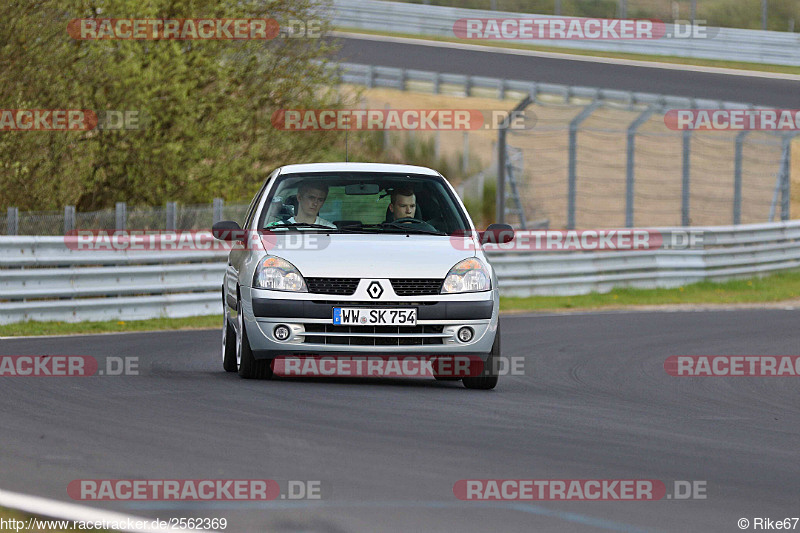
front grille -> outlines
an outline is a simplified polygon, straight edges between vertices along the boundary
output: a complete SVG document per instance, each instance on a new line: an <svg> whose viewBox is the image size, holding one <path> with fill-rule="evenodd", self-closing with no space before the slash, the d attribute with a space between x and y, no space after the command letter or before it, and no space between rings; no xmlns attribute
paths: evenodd
<svg viewBox="0 0 800 533"><path fill-rule="evenodd" d="M307 277L305 280L310 293L338 295L350 295L354 294L360 281L359 278L321 278Z"/></svg>
<svg viewBox="0 0 800 533"><path fill-rule="evenodd" d="M361 346L396 346L419 345L440 345L444 343L443 325L389 326L344 326L328 324L310 323L304 325L306 330L304 342L316 344Z"/></svg>
<svg viewBox="0 0 800 533"><path fill-rule="evenodd" d="M438 295L440 292L443 281L442 279L390 279L394 292L399 296Z"/></svg>

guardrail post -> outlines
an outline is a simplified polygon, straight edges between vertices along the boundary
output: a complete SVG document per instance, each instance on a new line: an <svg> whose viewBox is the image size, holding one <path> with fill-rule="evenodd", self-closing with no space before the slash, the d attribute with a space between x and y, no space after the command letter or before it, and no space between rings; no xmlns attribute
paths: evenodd
<svg viewBox="0 0 800 533"><path fill-rule="evenodd" d="M466 75L465 80L464 87L465 95L466 97L470 97L472 92L472 87L473 83L472 78L470 75Z"/></svg>
<svg viewBox="0 0 800 533"><path fill-rule="evenodd" d="M733 205L733 224L737 225L741 223L742 184L742 170L743 148L743 143L745 138L749 133L748 129L737 134L735 140L734 194Z"/></svg>
<svg viewBox="0 0 800 533"><path fill-rule="evenodd" d="M440 94L441 92L441 75L438 71L434 75L434 85L433 90L434 94Z"/></svg>
<svg viewBox="0 0 800 533"><path fill-rule="evenodd" d="M115 208L115 230L126 230L127 214L126 202L117 202Z"/></svg>
<svg viewBox="0 0 800 533"><path fill-rule="evenodd" d="M6 224L6 234L10 236L17 235L19 230L19 213L18 208L14 207L8 207L7 211Z"/></svg>
<svg viewBox="0 0 800 533"><path fill-rule="evenodd" d="M215 198L212 203L213 209L213 223L216 223L224 219L223 209L224 205L224 200L221 198Z"/></svg>
<svg viewBox="0 0 800 533"><path fill-rule="evenodd" d="M781 163L782 170L781 193L781 221L788 221L790 218L790 180L791 144L794 134L789 134L782 137L783 153Z"/></svg>
<svg viewBox="0 0 800 533"><path fill-rule="evenodd" d="M690 225L690 169L691 147L691 130L688 129L683 131L682 142L682 193L681 216L681 222L682 226L686 227Z"/></svg>
<svg viewBox="0 0 800 533"><path fill-rule="evenodd" d="M175 231L177 228L177 202L166 202L166 214L165 229L169 231Z"/></svg>
<svg viewBox="0 0 800 533"><path fill-rule="evenodd" d="M367 68L366 73L366 85L369 89L374 87L375 75L375 69L373 65L369 65Z"/></svg>
<svg viewBox="0 0 800 533"><path fill-rule="evenodd" d="M64 217L64 233L65 235L71 231L75 230L76 224L76 210L75 206L65 206Z"/></svg>
<svg viewBox="0 0 800 533"><path fill-rule="evenodd" d="M577 180L576 176L577 160L576 156L577 134L578 129L581 123L589 117L600 105L600 101L594 101L583 109L570 123L569 128L568 179L567 229L575 229L576 189L576 184Z"/></svg>
<svg viewBox="0 0 800 533"><path fill-rule="evenodd" d="M627 132L627 153L626 176L626 227L633 227L634 203L634 187L635 165L635 137L637 129L655 112L655 108L651 107L641 113L630 125Z"/></svg>
<svg viewBox="0 0 800 533"><path fill-rule="evenodd" d="M404 91L408 90L407 89L407 80L408 76L407 69L401 69L399 81L399 90Z"/></svg>
<svg viewBox="0 0 800 533"><path fill-rule="evenodd" d="M504 79L499 79L498 82L498 99L504 100L506 96L506 80Z"/></svg>

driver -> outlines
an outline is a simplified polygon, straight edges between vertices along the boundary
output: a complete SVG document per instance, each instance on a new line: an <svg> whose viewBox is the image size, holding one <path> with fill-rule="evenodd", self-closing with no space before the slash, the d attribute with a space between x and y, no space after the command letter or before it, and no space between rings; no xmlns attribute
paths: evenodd
<svg viewBox="0 0 800 533"><path fill-rule="evenodd" d="M412 188L407 186L392 189L391 196L391 201L389 208L394 220L406 218L415 218L416 210L416 199L415 194Z"/></svg>
<svg viewBox="0 0 800 533"><path fill-rule="evenodd" d="M328 192L328 186L324 183L317 181L307 180L300 183L297 194L298 210L297 214L286 221L289 223L304 223L322 225L333 228L337 228L333 223L323 218L319 217L319 212L327 198Z"/></svg>

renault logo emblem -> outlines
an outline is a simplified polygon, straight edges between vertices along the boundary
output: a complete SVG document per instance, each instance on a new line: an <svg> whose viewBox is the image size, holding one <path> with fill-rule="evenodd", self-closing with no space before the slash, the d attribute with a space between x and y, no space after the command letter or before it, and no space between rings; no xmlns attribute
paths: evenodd
<svg viewBox="0 0 800 533"><path fill-rule="evenodd" d="M384 291L381 285L378 281L372 281L367 288L367 292L371 298L376 299L380 298Z"/></svg>

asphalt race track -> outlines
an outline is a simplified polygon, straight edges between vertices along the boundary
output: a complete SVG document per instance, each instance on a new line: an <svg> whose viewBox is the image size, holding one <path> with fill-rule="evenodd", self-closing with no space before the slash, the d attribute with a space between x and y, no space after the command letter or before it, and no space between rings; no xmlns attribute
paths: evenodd
<svg viewBox="0 0 800 533"><path fill-rule="evenodd" d="M662 365L669 355L799 355L798 310L742 310L736 311L607 313L502 317L504 356L524 356L525 375L503 377L495 391L469 391L457 383L420 379L310 379L247 381L221 371L218 330L0 340L0 355L91 355L103 363L106 357L138 357L140 376L46 377L0 377L1 489L70 501L65 488L74 479L275 479L283 489L289 480L321 480L323 499L314 501L276 501L259 503L92 502L87 505L148 517L226 517L229 531L399 532L416 531L665 531L734 532L739 519L797 517L800 513L800 384L797 378L681 378L667 375ZM465 502L454 498L453 484L460 479L659 479L671 490L674 480L706 481L706 500L532 502Z"/></svg>
<svg viewBox="0 0 800 533"><path fill-rule="evenodd" d="M585 61L508 54L501 52L484 52L445 47L355 38L338 38L341 48L336 56L337 60L365 64L492 77L590 87L596 87L737 102L791 109L800 108L800 81L765 77L746 77L704 72L687 71L593 62L590 57Z"/></svg>

